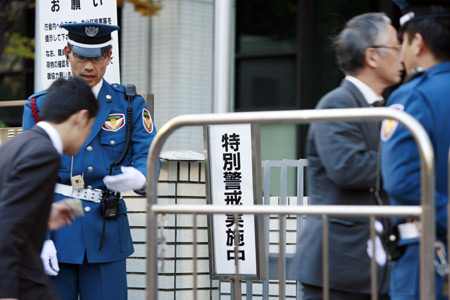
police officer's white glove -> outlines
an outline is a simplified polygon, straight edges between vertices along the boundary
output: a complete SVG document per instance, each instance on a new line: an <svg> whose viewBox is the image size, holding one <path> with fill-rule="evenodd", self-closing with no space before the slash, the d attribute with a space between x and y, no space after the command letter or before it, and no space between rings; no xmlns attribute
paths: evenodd
<svg viewBox="0 0 450 300"><path fill-rule="evenodd" d="M134 167L128 167L122 166L121 168L122 174L107 176L104 177L103 181L109 190L120 192L124 192L132 190L139 190L143 189L146 182L146 179L144 175Z"/></svg>
<svg viewBox="0 0 450 300"><path fill-rule="evenodd" d="M385 265L387 261L387 257L383 246L380 238L377 234L377 236L375 236L375 259L378 265L383 266ZM370 258L372 258L373 252L373 246L372 239L367 240L367 247L366 249L368 254ZM383 230L383 226L380 221L375 221L374 225L375 229L380 234Z"/></svg>
<svg viewBox="0 0 450 300"><path fill-rule="evenodd" d="M57 252L53 241L49 239L48 239L44 241L43 247L41 253L41 259L43 263L44 269L46 274L50 276L57 276L59 271L59 267L57 257Z"/></svg>

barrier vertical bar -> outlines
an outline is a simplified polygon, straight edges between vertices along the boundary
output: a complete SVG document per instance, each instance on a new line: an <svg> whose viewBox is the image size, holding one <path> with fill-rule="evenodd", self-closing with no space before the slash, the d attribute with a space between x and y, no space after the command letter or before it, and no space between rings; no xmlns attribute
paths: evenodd
<svg viewBox="0 0 450 300"><path fill-rule="evenodd" d="M371 299L373 300L377 300L378 298L377 277L378 276L377 269L376 260L375 262L376 254L376 247L375 234L375 230L374 226L375 218L374 216L370 216L370 237L372 244L372 254L370 266L371 268Z"/></svg>
<svg viewBox="0 0 450 300"><path fill-rule="evenodd" d="M286 259L285 261L286 253L286 215L279 215L279 244L278 267L278 272L279 294L279 299L285 299L286 293ZM284 159L282 162L280 178L280 205L287 205L287 181L288 161Z"/></svg>
<svg viewBox="0 0 450 300"><path fill-rule="evenodd" d="M193 286L194 284L193 291L194 299L196 300L197 298L197 283L198 285L197 278L197 272L198 274L197 265L197 214L193 213L195 214L192 214L193 222L193 277L194 275L193 282Z"/></svg>
<svg viewBox="0 0 450 300"><path fill-rule="evenodd" d="M307 165L307 160L305 159L301 159L298 161L297 174L297 205L305 205L304 198L304 173L305 174L304 170ZM303 230L304 217L303 215L299 215L298 217L297 215L297 235L301 234ZM303 289L301 283L298 281L296 281L297 291L296 299L299 300L303 298L302 295ZM299 178L303 178L303 181L300 182Z"/></svg>
<svg viewBox="0 0 450 300"><path fill-rule="evenodd" d="M284 300L286 295L285 294L285 283L286 279L285 264L286 266L285 256L286 246L285 248L286 240L286 215L282 214L280 215L279 216L279 250L280 252L278 258L278 268L279 290L279 298Z"/></svg>
<svg viewBox="0 0 450 300"><path fill-rule="evenodd" d="M270 180L271 176L270 173L271 167L266 160L264 163L264 202L263 200L264 205L270 205ZM270 215L264 217L264 235L265 249L267 250L265 260L266 273L269 274L269 241L270 219ZM263 281L262 288L263 300L269 300L269 279Z"/></svg>
<svg viewBox="0 0 450 300"><path fill-rule="evenodd" d="M235 260L235 273L234 278L232 281L234 300L238 300L242 299L241 286L241 284L239 276L239 261L238 257L239 249L239 242L238 215L234 213L233 217L235 226L234 233L234 242L235 246L234 250Z"/></svg>
<svg viewBox="0 0 450 300"><path fill-rule="evenodd" d="M322 216L322 281L323 299L325 300L329 300L329 236L328 217L325 213Z"/></svg>
<svg viewBox="0 0 450 300"><path fill-rule="evenodd" d="M434 241L436 237L435 222L435 206L434 191L435 187L434 166L434 153L430 142L426 145L422 145L424 150L419 146L419 150L421 161L421 205L423 210L421 219L422 223L422 233L420 237L420 299L422 300L435 299L435 280L434 257ZM416 143L421 135L425 134L426 136L422 139L430 139L424 129L423 131L417 132ZM412 131L411 133L414 138L414 134ZM430 154L426 157L427 152Z"/></svg>

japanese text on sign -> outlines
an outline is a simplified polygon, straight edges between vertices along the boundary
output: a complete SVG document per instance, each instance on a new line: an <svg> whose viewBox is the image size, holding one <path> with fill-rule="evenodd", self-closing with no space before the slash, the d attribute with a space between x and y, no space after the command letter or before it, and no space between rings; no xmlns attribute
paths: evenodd
<svg viewBox="0 0 450 300"><path fill-rule="evenodd" d="M225 187L224 200L226 205L242 205L241 200L241 181L242 175L241 170L239 146L240 144L240 135L235 133L229 134L226 133L222 135L223 161L223 183ZM226 247L236 247L235 242L238 241L238 246L245 246L244 235L244 220L242 219L242 215L238 215L236 220L232 214L227 214L225 222L226 224ZM245 261L245 251L232 249L227 251L227 260L232 260L237 259Z"/></svg>
<svg viewBox="0 0 450 300"><path fill-rule="evenodd" d="M98 23L112 25L117 25L117 5L116 1L91 0L41 0L36 2L36 16L37 20L36 35L36 53L35 68L37 76L35 76L35 92L49 87L52 82L58 78L71 76L71 70L64 53L64 48L67 44L68 38L68 32L60 27L60 24L67 23ZM113 53L110 64L106 70L105 79L111 83L120 83L118 35L117 31L112 33L112 49Z"/></svg>
<svg viewBox="0 0 450 300"><path fill-rule="evenodd" d="M232 206L253 205L255 201L253 186L253 167L252 144L251 125L246 124L242 125L217 125L208 127L208 140L209 178L208 182L212 204ZM240 273L246 276L254 276L257 271L257 260L255 220L255 215L218 214L212 217L213 225L212 235L214 259L214 269L216 273L221 275L234 274L238 264Z"/></svg>

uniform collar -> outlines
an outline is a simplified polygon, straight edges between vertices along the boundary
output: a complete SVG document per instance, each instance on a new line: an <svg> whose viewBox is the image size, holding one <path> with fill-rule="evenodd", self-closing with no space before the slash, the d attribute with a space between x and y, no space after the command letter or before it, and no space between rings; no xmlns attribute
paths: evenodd
<svg viewBox="0 0 450 300"><path fill-rule="evenodd" d="M100 91L103 84L103 79L98 82L100 83L97 83L93 88L92 86L92 91L96 98L97 100L98 96L98 95Z"/></svg>
<svg viewBox="0 0 450 300"><path fill-rule="evenodd" d="M362 81L355 77L354 76L346 75L345 80L347 80L354 84L361 93L369 105L371 105L376 102L381 100L382 101L383 101L383 97L377 96L375 92L366 84Z"/></svg>
<svg viewBox="0 0 450 300"><path fill-rule="evenodd" d="M59 134L55 128L49 123L45 121L41 121L36 124L36 125L43 129L49 136L52 143L55 148L60 155L63 154L63 146L61 138Z"/></svg>
<svg viewBox="0 0 450 300"><path fill-rule="evenodd" d="M428 75L429 75L442 72L446 72L450 71L450 62L444 62L435 65L429 68L424 72Z"/></svg>

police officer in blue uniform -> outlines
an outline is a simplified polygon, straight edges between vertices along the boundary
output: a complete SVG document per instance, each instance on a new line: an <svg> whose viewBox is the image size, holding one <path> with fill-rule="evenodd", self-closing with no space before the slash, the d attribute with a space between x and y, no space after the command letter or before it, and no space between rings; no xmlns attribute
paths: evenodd
<svg viewBox="0 0 450 300"><path fill-rule="evenodd" d="M446 210L448 185L447 178L448 155L450 144L450 119L448 115L450 111L450 1L418 0L396 1L402 10L404 16L400 19L402 44L401 55L409 80L394 92L389 99L388 106L409 113L421 123L429 135L434 149L436 182L435 191L436 219L436 239L443 250L445 246L447 230L447 214ZM389 196L391 205L419 205L421 197L420 190L420 162L418 149L409 131L394 121L384 120L381 131L382 147L382 172L384 187ZM404 299L419 299L419 244L420 222L415 219L395 219L400 236L400 245L404 251L403 255L392 264L390 293L393 300ZM447 299L444 280L446 273L441 271L436 273L436 299Z"/></svg>
<svg viewBox="0 0 450 300"><path fill-rule="evenodd" d="M85 144L76 156L63 156L59 173L59 183L55 189L55 201L70 197L82 199L85 216L74 221L72 226L49 233L41 254L46 273L51 276L52 281L62 300L90 299L95 300L127 299L126 258L134 252L127 215L127 209L125 203L118 192L133 190L139 193L144 193L146 163L149 147L156 133L153 123L144 99L138 95L128 97L124 86L119 84L109 84L103 77L112 55L111 33L120 27L103 24L90 23L61 24L68 32L68 43L64 50L74 76L80 76L88 82L97 98L100 108L91 132ZM30 129L39 119L39 113L46 91L42 91L31 96L25 105L23 119L23 130ZM131 125L131 132L127 143L127 125ZM120 163L124 148L128 150ZM131 117L126 111L131 106Z"/></svg>

